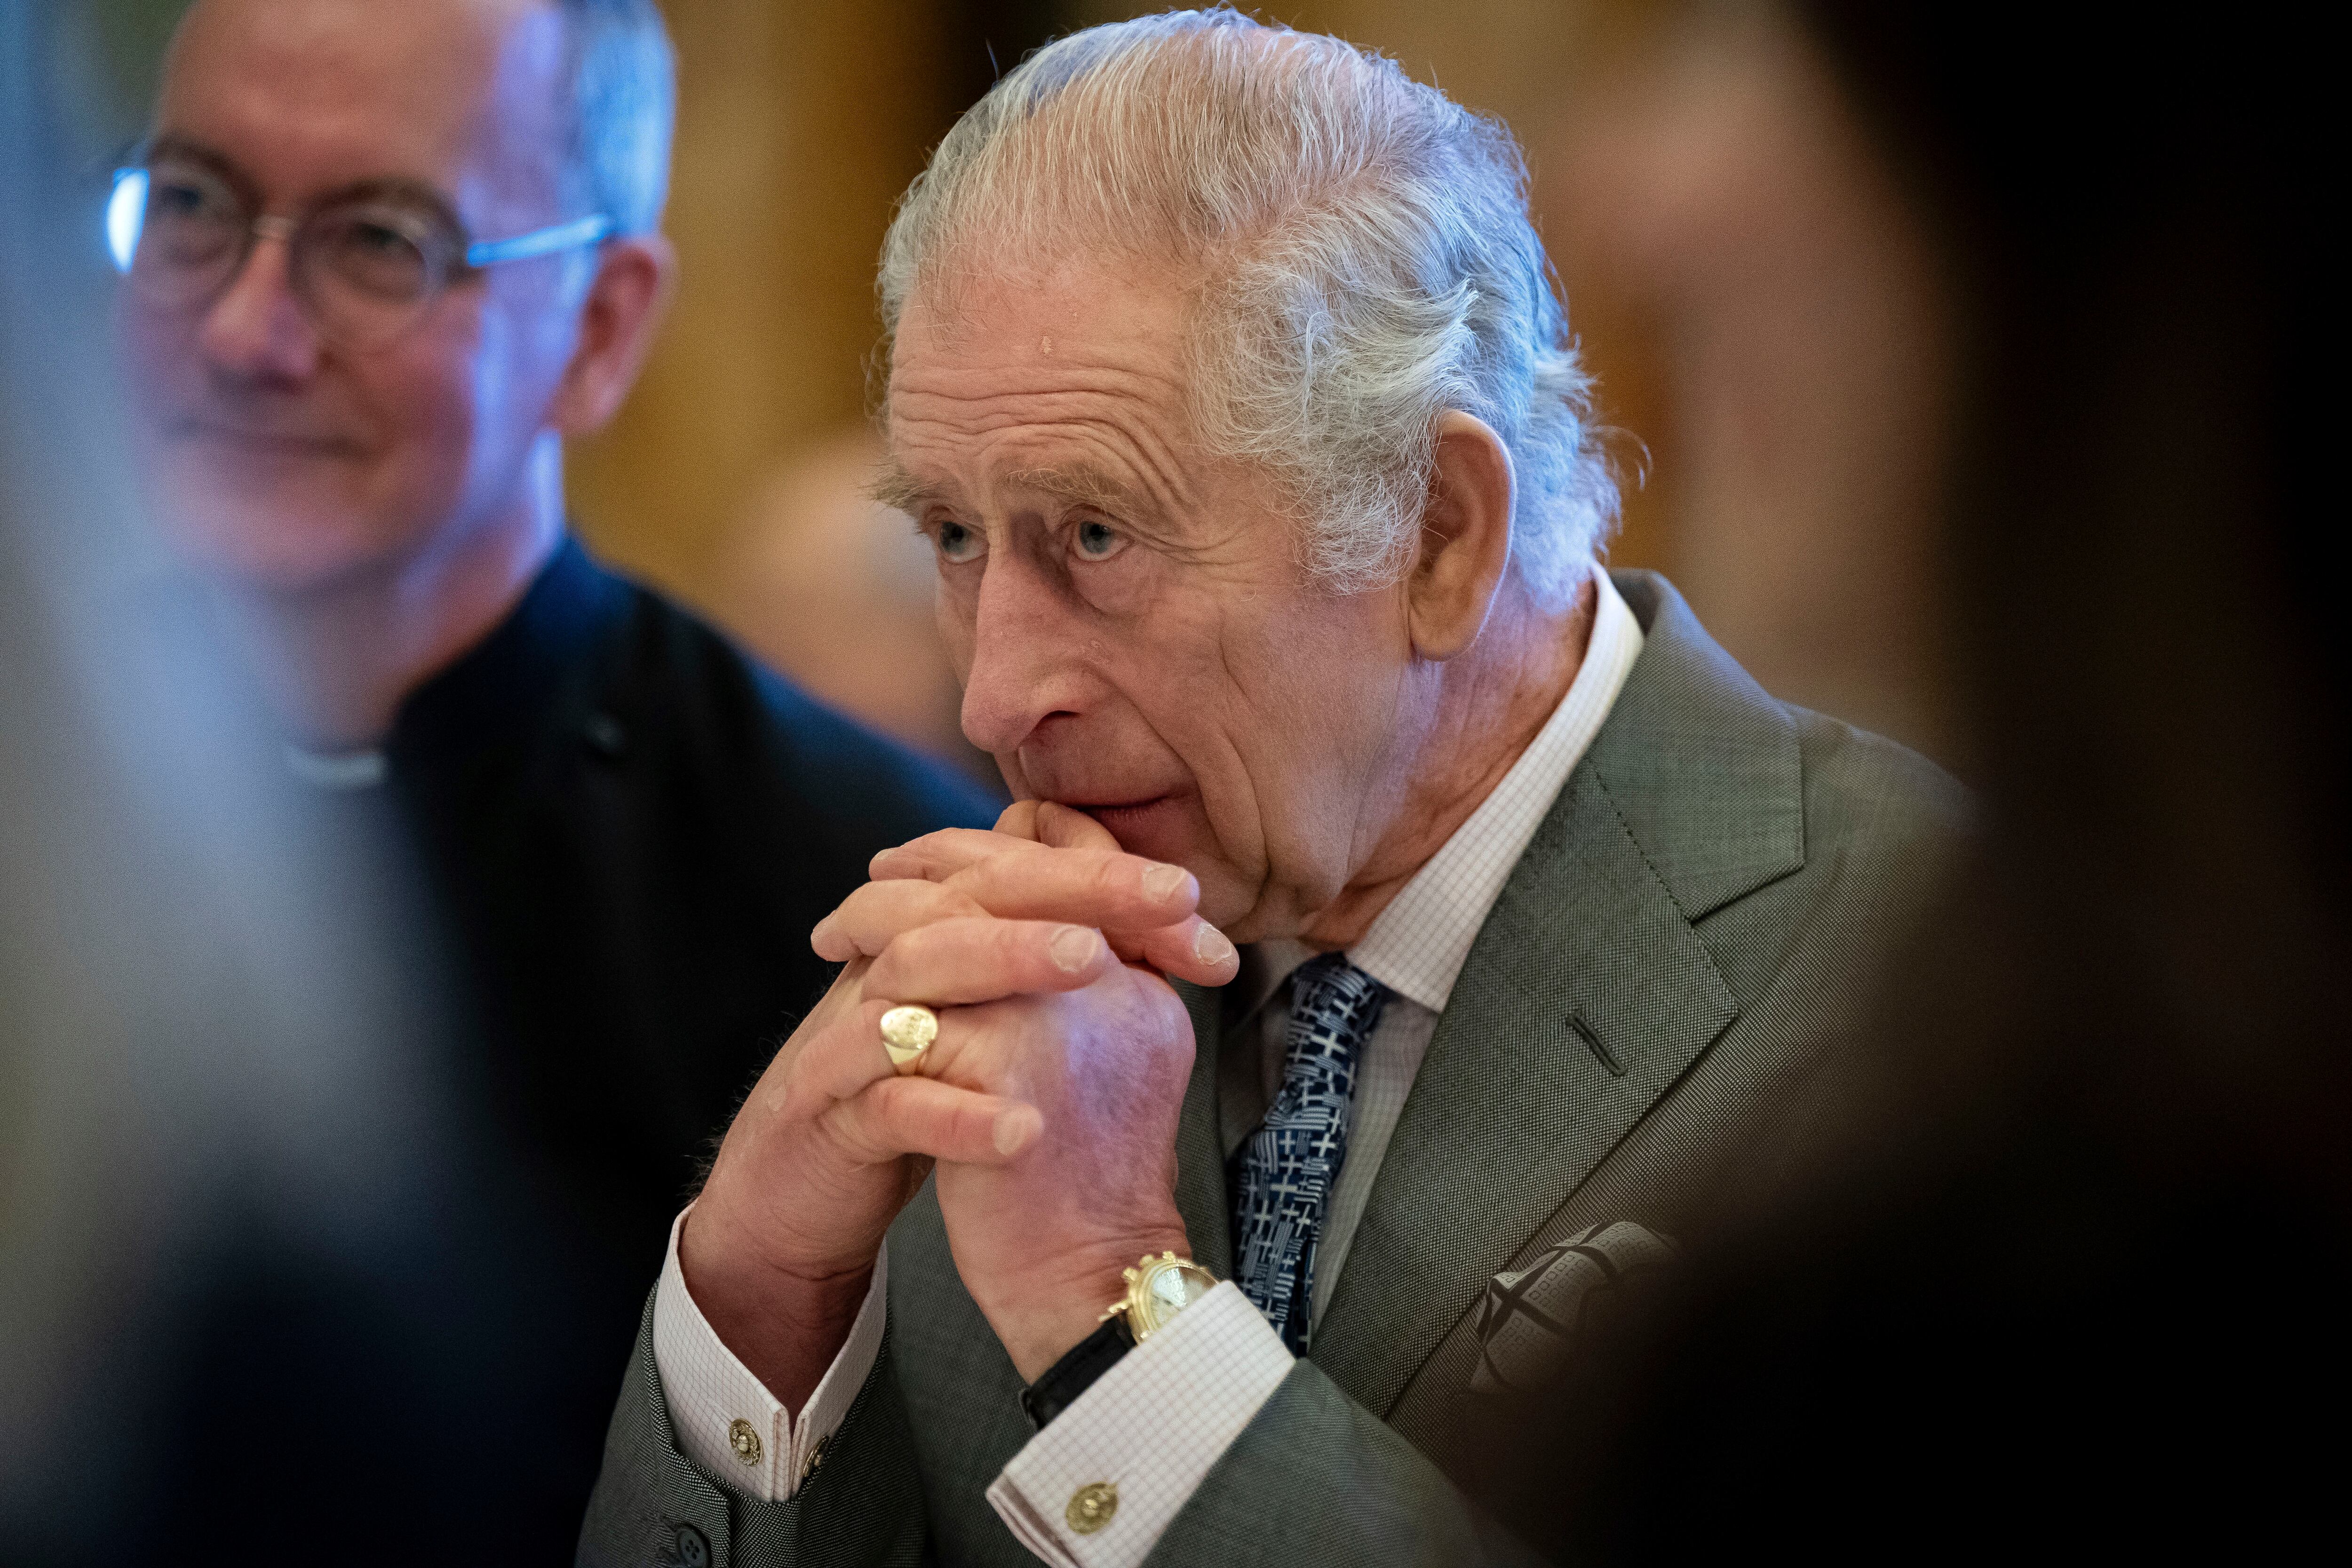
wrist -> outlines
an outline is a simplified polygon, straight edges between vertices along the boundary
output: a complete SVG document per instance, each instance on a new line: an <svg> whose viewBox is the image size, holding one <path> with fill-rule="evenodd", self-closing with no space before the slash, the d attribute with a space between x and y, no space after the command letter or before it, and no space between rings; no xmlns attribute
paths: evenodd
<svg viewBox="0 0 2352 1568"><path fill-rule="evenodd" d="M1021 1391L1019 1401L1035 1428L1041 1432L1137 1345L1122 1314L1115 1314L1100 1322L1095 1331Z"/></svg>
<svg viewBox="0 0 2352 1568"><path fill-rule="evenodd" d="M678 1240L679 1270L696 1308L720 1341L790 1412L802 1409L849 1335L871 1283L875 1261L871 1257L824 1272L803 1272L765 1258L730 1236L719 1215L706 1215L698 1205L687 1215Z"/></svg>
<svg viewBox="0 0 2352 1568"><path fill-rule="evenodd" d="M1019 1291L983 1308L1024 1384L1034 1383L1100 1326L1106 1310L1123 1300L1128 1287L1125 1273L1143 1257L1172 1250L1180 1258L1191 1256L1188 1237L1180 1224L1155 1236L1095 1247L1060 1268L1025 1271Z"/></svg>

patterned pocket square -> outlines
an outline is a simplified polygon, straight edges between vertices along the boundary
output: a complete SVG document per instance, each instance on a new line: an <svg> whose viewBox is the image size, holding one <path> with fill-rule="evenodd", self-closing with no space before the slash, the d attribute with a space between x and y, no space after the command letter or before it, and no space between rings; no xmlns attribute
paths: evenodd
<svg viewBox="0 0 2352 1568"><path fill-rule="evenodd" d="M1479 1305L1475 1331L1480 1345L1480 1359L1469 1383L1473 1392L1494 1393L1536 1386L1559 1371L1588 1323L1617 1307L1628 1279L1672 1261L1677 1251L1672 1241L1633 1222L1622 1221L1591 1227L1544 1250L1525 1268L1495 1276Z"/></svg>

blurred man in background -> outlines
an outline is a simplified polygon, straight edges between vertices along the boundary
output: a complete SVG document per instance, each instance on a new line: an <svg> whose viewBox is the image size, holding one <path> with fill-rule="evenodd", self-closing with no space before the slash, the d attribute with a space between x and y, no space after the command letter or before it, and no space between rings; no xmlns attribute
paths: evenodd
<svg viewBox="0 0 2352 1568"><path fill-rule="evenodd" d="M568 1530L593 1479L596 1436L670 1217L706 1141L825 975L807 934L887 844L993 815L982 793L814 706L660 596L604 573L565 536L562 443L606 421L625 397L655 330L673 266L660 230L673 101L670 47L651 0L203 0L176 35L148 141L113 216L127 277L119 305L142 460L158 519L255 676L285 738L289 789L349 832L413 847L479 1047L461 1068L548 1204L541 1325L551 1363L572 1367L544 1395L519 1500Z"/></svg>

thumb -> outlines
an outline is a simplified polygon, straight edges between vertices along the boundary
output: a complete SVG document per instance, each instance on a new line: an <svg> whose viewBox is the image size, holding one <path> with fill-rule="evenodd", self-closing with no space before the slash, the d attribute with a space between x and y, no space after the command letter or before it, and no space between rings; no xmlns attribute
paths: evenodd
<svg viewBox="0 0 2352 1568"><path fill-rule="evenodd" d="M1038 812L1045 803L1034 798L1015 800L1001 813L992 831L1010 837L1038 842L1042 841L1037 824Z"/></svg>

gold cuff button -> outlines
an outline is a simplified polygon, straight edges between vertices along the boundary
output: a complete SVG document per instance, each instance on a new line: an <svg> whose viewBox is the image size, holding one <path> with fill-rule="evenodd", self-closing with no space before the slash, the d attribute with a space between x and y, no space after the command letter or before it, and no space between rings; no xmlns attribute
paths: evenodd
<svg viewBox="0 0 2352 1568"><path fill-rule="evenodd" d="M758 1433L747 1420L738 1418L731 1423L729 1431L730 1445L737 1458L747 1466L755 1466L761 1462L764 1447Z"/></svg>
<svg viewBox="0 0 2352 1568"><path fill-rule="evenodd" d="M1090 1534L1102 1529L1115 1516L1118 1504L1118 1489L1114 1482L1096 1482L1080 1488L1072 1497L1066 1510L1066 1519L1070 1528L1079 1534Z"/></svg>

